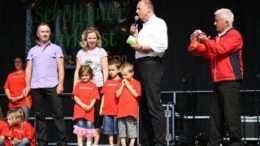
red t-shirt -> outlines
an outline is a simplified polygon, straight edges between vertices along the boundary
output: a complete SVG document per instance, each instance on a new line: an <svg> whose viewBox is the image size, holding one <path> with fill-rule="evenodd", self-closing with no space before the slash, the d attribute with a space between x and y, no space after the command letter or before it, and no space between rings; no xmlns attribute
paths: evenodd
<svg viewBox="0 0 260 146"><path fill-rule="evenodd" d="M4 136L5 137L4 142L6 146L10 146L12 144L10 144L8 139L9 131L9 125L7 124L8 123L3 120L0 120L0 136Z"/></svg>
<svg viewBox="0 0 260 146"><path fill-rule="evenodd" d="M93 99L99 99L99 94L97 86L94 83L90 82L85 83L83 82L78 82L75 87L73 92L73 96L77 96L81 101L87 105L89 105ZM81 106L76 103L75 102L74 109L73 120L80 119L78 118L83 118L88 120L92 122L94 122L94 108L93 108L89 111L88 112L84 110Z"/></svg>
<svg viewBox="0 0 260 146"><path fill-rule="evenodd" d="M118 99L116 97L116 92L120 86L121 84L121 79L117 80L108 80L105 82L101 91L101 94L105 95L104 96L104 101L103 106L102 115L117 115L118 101Z"/></svg>
<svg viewBox="0 0 260 146"><path fill-rule="evenodd" d="M6 80L4 87L5 89L9 89L11 97L16 97L22 95L23 91L23 90L26 86L25 81L25 72L23 71L21 72L13 72L9 74ZM31 95L28 95L28 96L22 99L17 101L18 102L13 102L9 100L8 105L9 108L16 107L27 106L31 107L32 103Z"/></svg>
<svg viewBox="0 0 260 146"><path fill-rule="evenodd" d="M27 138L30 142L30 146L35 146L35 130L34 128L29 122L25 121L22 125L18 124L10 128L9 137L12 138L16 138L20 140L24 139L22 138Z"/></svg>
<svg viewBox="0 0 260 146"><path fill-rule="evenodd" d="M139 102L138 98L134 97L131 92L126 88L128 87L124 87L124 88L119 98L118 108L118 112L117 117L120 118L124 117L131 116L136 119L137 119L138 113ZM141 93L141 86L140 82L134 79L130 80L132 81L129 81L130 84L138 94L140 97Z"/></svg>
<svg viewBox="0 0 260 146"><path fill-rule="evenodd" d="M9 132L9 127L7 123L8 122L3 121L5 120L0 120L0 136L8 136Z"/></svg>

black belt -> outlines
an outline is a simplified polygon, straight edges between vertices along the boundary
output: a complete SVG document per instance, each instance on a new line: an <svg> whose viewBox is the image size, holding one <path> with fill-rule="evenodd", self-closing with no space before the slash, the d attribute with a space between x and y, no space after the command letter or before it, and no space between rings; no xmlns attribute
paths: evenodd
<svg viewBox="0 0 260 146"><path fill-rule="evenodd" d="M162 62L161 58L157 56L148 56L140 58L139 59L138 57L137 62L142 62L151 61L155 61Z"/></svg>

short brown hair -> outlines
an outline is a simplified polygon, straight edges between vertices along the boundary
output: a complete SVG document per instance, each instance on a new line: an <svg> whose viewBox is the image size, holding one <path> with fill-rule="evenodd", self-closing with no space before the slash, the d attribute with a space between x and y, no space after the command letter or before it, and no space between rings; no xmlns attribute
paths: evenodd
<svg viewBox="0 0 260 146"><path fill-rule="evenodd" d="M38 28L41 26L48 26L50 29L51 31L51 29L50 25L46 22L40 22L37 27L37 30L38 32Z"/></svg>
<svg viewBox="0 0 260 146"><path fill-rule="evenodd" d="M114 65L118 68L116 69L120 69L121 65L121 62L116 59L112 59L114 60L110 60L108 64L109 65Z"/></svg>
<svg viewBox="0 0 260 146"><path fill-rule="evenodd" d="M87 73L90 77L90 81L92 79L94 75L93 70L90 66L91 65L81 65L79 71L79 75L78 73L80 79L82 77L84 73Z"/></svg>

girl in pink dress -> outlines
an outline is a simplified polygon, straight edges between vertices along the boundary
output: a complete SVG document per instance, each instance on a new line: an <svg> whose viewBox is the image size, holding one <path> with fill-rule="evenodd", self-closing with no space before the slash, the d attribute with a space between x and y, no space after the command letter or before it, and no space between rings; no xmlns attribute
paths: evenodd
<svg viewBox="0 0 260 146"><path fill-rule="evenodd" d="M90 81L93 77L93 72L92 68L88 65L82 65L79 70L79 71L78 75L81 81L76 84L73 91L73 98L75 101L73 119L75 122L73 134L74 132L77 136L78 146L82 146L86 143L87 146L89 146L92 144L92 140L96 133L94 126L94 105L97 99L99 99L99 95L97 85Z"/></svg>

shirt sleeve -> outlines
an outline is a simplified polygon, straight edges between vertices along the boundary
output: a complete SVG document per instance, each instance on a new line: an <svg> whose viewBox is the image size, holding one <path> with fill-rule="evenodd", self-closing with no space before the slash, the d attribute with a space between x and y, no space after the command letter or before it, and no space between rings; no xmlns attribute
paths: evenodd
<svg viewBox="0 0 260 146"><path fill-rule="evenodd" d="M105 82L100 92L101 94L105 94L104 93L106 90L106 82Z"/></svg>
<svg viewBox="0 0 260 146"><path fill-rule="evenodd" d="M10 88L9 87L9 74L5 82L4 87L6 89Z"/></svg>
<svg viewBox="0 0 260 146"><path fill-rule="evenodd" d="M79 90L79 85L77 83L72 93L72 96L78 96L79 95L79 91L78 88Z"/></svg>
<svg viewBox="0 0 260 146"><path fill-rule="evenodd" d="M108 56L106 51L102 48L100 50L101 58Z"/></svg>
<svg viewBox="0 0 260 146"><path fill-rule="evenodd" d="M28 138L29 140L33 139L34 133L34 129L28 122L25 127L24 125L24 138Z"/></svg>
<svg viewBox="0 0 260 146"><path fill-rule="evenodd" d="M33 57L32 50L31 48L29 51L26 59L28 60L32 60Z"/></svg>
<svg viewBox="0 0 260 146"><path fill-rule="evenodd" d="M9 134L9 128L7 123L3 123L4 126L3 127L1 133L3 136L8 136ZM0 121L0 123L1 123L1 122Z"/></svg>
<svg viewBox="0 0 260 146"><path fill-rule="evenodd" d="M77 52L76 57L79 58L81 57L81 51L82 53L81 49Z"/></svg>
<svg viewBox="0 0 260 146"><path fill-rule="evenodd" d="M136 80L136 82L134 82L134 86L133 86L136 92L137 92L140 98L141 94L141 86L140 82Z"/></svg>
<svg viewBox="0 0 260 146"><path fill-rule="evenodd" d="M166 23L163 21L159 21L156 25L154 31L154 40L152 44L151 45L152 50L156 53L161 53L165 51L168 47L168 42L167 27Z"/></svg>
<svg viewBox="0 0 260 146"><path fill-rule="evenodd" d="M97 86L94 86L94 90L92 92L92 97L95 99L100 99L98 90Z"/></svg>
<svg viewBox="0 0 260 146"><path fill-rule="evenodd" d="M56 50L56 54L55 52L56 55L56 58L63 58L64 57L61 47L58 46Z"/></svg>
<svg viewBox="0 0 260 146"><path fill-rule="evenodd" d="M218 43L214 40L211 40L209 39L205 41L205 44L212 54L215 54L217 56L227 56L241 49L242 49L243 43L242 37L241 36L238 32L234 31L230 32L221 39Z"/></svg>

